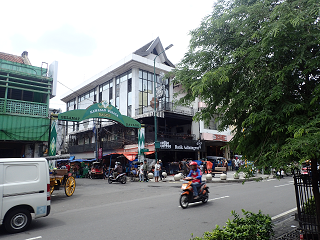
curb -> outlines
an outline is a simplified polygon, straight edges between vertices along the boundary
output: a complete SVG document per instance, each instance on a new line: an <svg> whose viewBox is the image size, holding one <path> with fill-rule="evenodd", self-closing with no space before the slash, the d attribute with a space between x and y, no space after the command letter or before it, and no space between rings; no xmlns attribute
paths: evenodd
<svg viewBox="0 0 320 240"><path fill-rule="evenodd" d="M220 180L211 180L209 181L203 180L207 183L241 183L249 181L260 181L269 179L269 177L255 177L251 178L245 179L246 178L238 179ZM171 179L169 180L161 181L164 182L177 183L181 183L184 181L178 180L180 181L176 181ZM150 183L152 183L151 181Z"/></svg>

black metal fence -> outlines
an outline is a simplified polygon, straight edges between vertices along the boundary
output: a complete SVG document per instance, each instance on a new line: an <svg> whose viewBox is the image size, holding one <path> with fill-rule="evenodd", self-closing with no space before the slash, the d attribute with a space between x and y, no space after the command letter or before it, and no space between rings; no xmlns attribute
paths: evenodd
<svg viewBox="0 0 320 240"><path fill-rule="evenodd" d="M300 174L300 171L294 173L294 181L296 198L297 208L297 216L299 224L299 229L304 233L304 239L313 239L311 240L320 239L318 228L320 231L320 224L317 225L316 214L316 206L314 197L312 189L312 178L310 175L306 175ZM320 187L320 181L318 178L318 187Z"/></svg>

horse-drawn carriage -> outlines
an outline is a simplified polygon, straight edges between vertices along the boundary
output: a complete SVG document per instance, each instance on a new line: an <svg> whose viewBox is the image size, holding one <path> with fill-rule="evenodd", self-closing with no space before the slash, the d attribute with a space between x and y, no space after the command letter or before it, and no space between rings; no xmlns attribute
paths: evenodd
<svg viewBox="0 0 320 240"><path fill-rule="evenodd" d="M50 194L52 194L54 190L59 190L61 186L64 187L65 193L68 197L72 196L75 190L76 184L76 183L75 179L70 172L69 174L67 169L54 169L50 171Z"/></svg>

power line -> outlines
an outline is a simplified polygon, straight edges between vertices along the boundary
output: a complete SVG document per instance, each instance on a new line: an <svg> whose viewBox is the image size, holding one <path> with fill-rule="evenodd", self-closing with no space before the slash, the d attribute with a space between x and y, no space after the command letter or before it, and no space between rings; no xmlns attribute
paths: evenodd
<svg viewBox="0 0 320 240"><path fill-rule="evenodd" d="M68 87L59 81L56 81L65 87L70 90L74 93L76 92L72 89ZM97 102L90 99L86 98L83 98L91 101L94 103L95 103ZM77 94L77 97L79 97L79 94Z"/></svg>

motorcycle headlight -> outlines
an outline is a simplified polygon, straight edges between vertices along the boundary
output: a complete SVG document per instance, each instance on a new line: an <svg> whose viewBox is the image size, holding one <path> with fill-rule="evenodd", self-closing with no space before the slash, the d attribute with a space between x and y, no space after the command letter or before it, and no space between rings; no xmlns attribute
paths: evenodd
<svg viewBox="0 0 320 240"><path fill-rule="evenodd" d="M182 184L181 190L182 189L183 190L187 188L187 184Z"/></svg>

